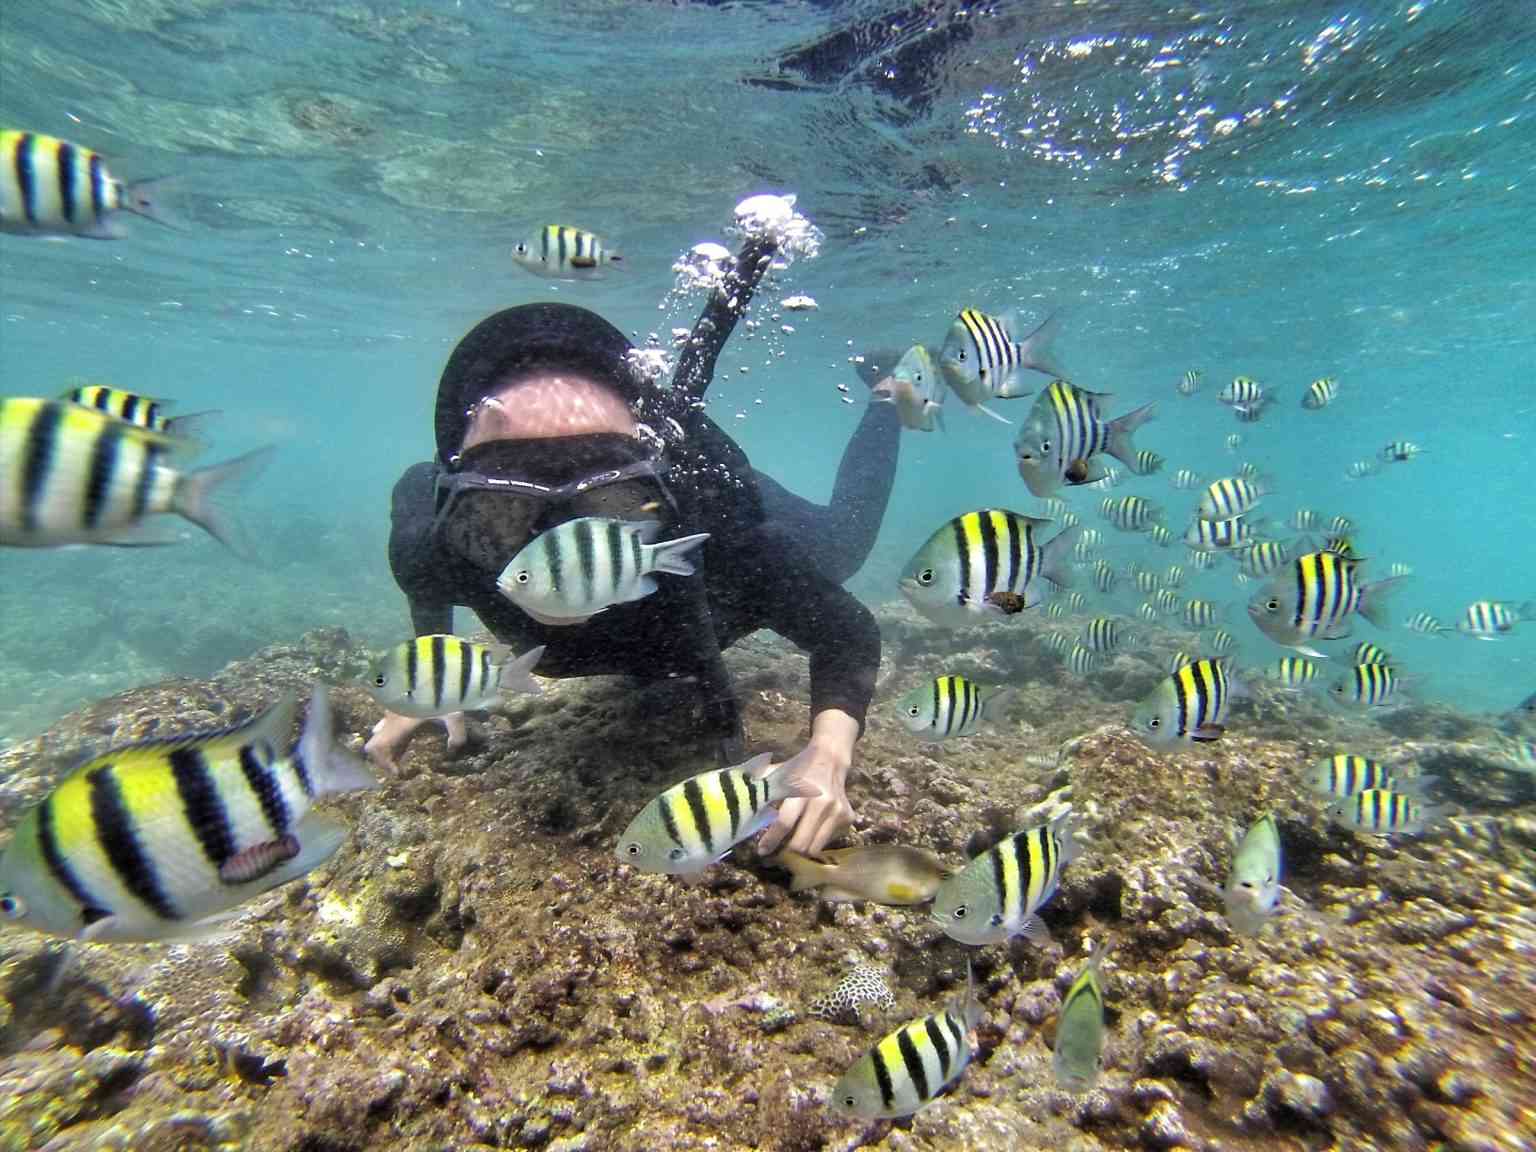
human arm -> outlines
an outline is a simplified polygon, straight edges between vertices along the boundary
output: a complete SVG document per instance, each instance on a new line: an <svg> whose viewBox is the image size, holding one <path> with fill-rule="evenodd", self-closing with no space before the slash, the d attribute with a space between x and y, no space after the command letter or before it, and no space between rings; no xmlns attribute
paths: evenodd
<svg viewBox="0 0 1536 1152"><path fill-rule="evenodd" d="M673 394L683 409L701 401L713 377L718 357L740 317L745 314L758 285L770 266L778 245L772 234L756 234L747 238L722 282L711 293L680 354L672 378Z"/></svg>

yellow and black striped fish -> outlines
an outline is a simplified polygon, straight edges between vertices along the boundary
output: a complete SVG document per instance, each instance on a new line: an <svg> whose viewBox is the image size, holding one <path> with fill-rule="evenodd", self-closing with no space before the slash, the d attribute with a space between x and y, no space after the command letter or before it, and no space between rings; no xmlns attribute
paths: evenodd
<svg viewBox="0 0 1536 1152"><path fill-rule="evenodd" d="M1192 598L1185 602L1183 610L1183 619L1186 626L1197 630L1213 627L1223 616L1226 610L1226 605L1197 598Z"/></svg>
<svg viewBox="0 0 1536 1152"><path fill-rule="evenodd" d="M163 462L185 442L73 403L37 398L0 398L0 546L48 547L83 543L128 545L165 542L137 533L147 516L172 512L197 524L226 545L235 546L216 498L219 488L252 471L268 454L264 449L206 469L183 473Z"/></svg>
<svg viewBox="0 0 1536 1152"><path fill-rule="evenodd" d="M1139 735L1151 744L1216 741L1223 733L1225 717L1231 698L1247 694L1245 688L1229 671L1224 660L1201 658L1193 661L1163 680L1137 709L1133 724Z"/></svg>
<svg viewBox="0 0 1536 1152"><path fill-rule="evenodd" d="M1315 764L1306 772L1305 780L1314 790L1338 797L1352 796L1364 790L1377 789L1391 789L1396 787L1392 770L1380 762L1360 755L1339 753Z"/></svg>
<svg viewBox="0 0 1536 1152"><path fill-rule="evenodd" d="M1270 490L1268 483L1261 478L1251 479L1241 476L1218 479L1209 484L1203 494L1196 513L1202 519L1216 521L1228 520L1244 515L1253 509Z"/></svg>
<svg viewBox="0 0 1536 1152"><path fill-rule="evenodd" d="M1154 601L1159 611L1166 615L1172 615L1182 611L1184 603L1184 598L1172 589L1161 589L1155 594Z"/></svg>
<svg viewBox="0 0 1536 1152"><path fill-rule="evenodd" d="M139 427L186 441L199 434L204 421L218 414L212 411L193 413L177 417L169 416L166 410L170 405L169 401L149 397L108 385L83 382L72 385L60 398L69 402L92 408Z"/></svg>
<svg viewBox="0 0 1536 1152"><path fill-rule="evenodd" d="M1246 547L1254 541L1253 530L1245 518L1240 516L1229 519L1219 520L1197 518L1192 520L1183 540L1193 550L1206 552L1232 550Z"/></svg>
<svg viewBox="0 0 1536 1152"><path fill-rule="evenodd" d="M1302 408L1310 410L1317 410L1326 407L1337 397L1338 387L1336 379L1331 377L1324 377L1315 380L1309 385L1302 397Z"/></svg>
<svg viewBox="0 0 1536 1152"><path fill-rule="evenodd" d="M1264 669L1264 678L1284 691L1298 691L1315 681L1319 672L1318 666L1311 660L1301 656L1284 656Z"/></svg>
<svg viewBox="0 0 1536 1152"><path fill-rule="evenodd" d="M1451 626L1441 622L1431 614L1423 612L1411 614L1405 621L1405 626L1416 633L1434 636L1445 636L1454 630Z"/></svg>
<svg viewBox="0 0 1536 1152"><path fill-rule="evenodd" d="M1499 638L1512 632L1517 623L1525 619L1536 619L1536 601L1517 606L1509 602L1481 600L1468 605L1457 625L1458 630L1477 639L1490 640Z"/></svg>
<svg viewBox="0 0 1536 1152"><path fill-rule="evenodd" d="M1202 372L1192 369L1185 372L1177 385L1177 390L1180 395L1186 397L1196 395L1200 390L1202 379Z"/></svg>
<svg viewBox="0 0 1536 1152"><path fill-rule="evenodd" d="M1086 676L1098 669L1101 663L1101 654L1081 643L1073 643L1065 654L1065 659L1068 669L1076 676Z"/></svg>
<svg viewBox="0 0 1536 1152"><path fill-rule="evenodd" d="M1095 586L1100 592L1108 594L1112 592L1118 580L1118 574L1111 563L1107 559L1100 558L1094 561L1093 569Z"/></svg>
<svg viewBox="0 0 1536 1152"><path fill-rule="evenodd" d="M994 688L980 685L960 675L943 675L910 691L898 701L897 710L904 727L925 740L937 741L956 736L967 736L976 732L983 722L998 719L1016 694L1013 688Z"/></svg>
<svg viewBox="0 0 1536 1152"><path fill-rule="evenodd" d="M506 691L539 694L542 690L530 674L544 651L542 645L505 664L506 649L479 644L449 634L431 634L401 644L371 661L363 686L388 711L417 718L440 717L456 712L482 710L498 702Z"/></svg>
<svg viewBox="0 0 1536 1152"><path fill-rule="evenodd" d="M1264 540L1254 542L1238 551L1240 572L1250 577L1257 578L1270 575L1290 558L1291 546L1277 542Z"/></svg>
<svg viewBox="0 0 1536 1152"><path fill-rule="evenodd" d="M1330 690L1336 699L1365 707L1377 707L1389 704L1397 694L1403 679L1390 665L1371 663L1355 665L1334 682Z"/></svg>
<svg viewBox="0 0 1536 1152"><path fill-rule="evenodd" d="M1071 581L1070 556L1079 528L1068 528L1042 544L1039 536L1050 522L1006 510L989 508L962 514L938 529L906 565L899 586L916 608L932 616L974 613L1009 615L1039 605L1045 598L1044 582L1066 587Z"/></svg>
<svg viewBox="0 0 1536 1152"><path fill-rule="evenodd" d="M1386 627L1385 596L1397 579L1392 578L1365 585L1356 576L1362 562L1326 550L1301 554L1291 564L1275 573L1268 584L1253 595L1248 604L1248 613L1260 630L1282 646L1294 647L1307 655L1320 656L1308 646L1316 639L1340 639L1350 632L1350 614L1357 612L1379 627Z"/></svg>
<svg viewBox="0 0 1536 1152"><path fill-rule="evenodd" d="M1382 460L1389 462L1405 462L1411 460L1425 450L1411 441L1393 441L1384 446L1381 452Z"/></svg>
<svg viewBox="0 0 1536 1152"><path fill-rule="evenodd" d="M582 229L559 225L546 225L532 238L515 244L512 254L515 263L534 274L550 278L571 279L589 279L598 277L607 266L622 262L623 258L618 252L608 249L600 237Z"/></svg>
<svg viewBox="0 0 1536 1152"><path fill-rule="evenodd" d="M966 997L938 1012L907 1023L884 1037L843 1074L833 1089L829 1100L834 1112L868 1119L905 1117L927 1105L961 1077L973 1054L968 1034L980 1020L968 965Z"/></svg>
<svg viewBox="0 0 1536 1152"><path fill-rule="evenodd" d="M129 185L111 176L98 152L49 135L7 129L0 132L0 232L43 234L71 234L96 238L117 238L120 234L109 218L121 210L165 222L158 205L157 180Z"/></svg>
<svg viewBox="0 0 1536 1152"><path fill-rule="evenodd" d="M1049 360L1049 346L1056 329L1054 318L1048 318L1021 341L1014 341L1013 334L1018 328L1018 318L1011 312L1001 316L993 316L974 308L965 308L957 315L948 332L940 354L940 368L947 382L964 404L1004 423L1010 422L985 408L985 401L995 398L1013 398L1022 395L1025 389L1021 373L1027 369L1060 376Z"/></svg>
<svg viewBox="0 0 1536 1152"><path fill-rule="evenodd" d="M1162 510L1155 504L1139 496L1127 496L1118 498L1107 497L1100 503L1100 513L1103 518L1118 528L1128 531L1145 531L1162 518Z"/></svg>
<svg viewBox="0 0 1536 1152"><path fill-rule="evenodd" d="M1336 823L1354 830L1375 834L1415 834L1447 810L1441 805L1424 805L1418 798L1389 788L1368 788L1341 799L1329 808L1329 815Z"/></svg>
<svg viewBox="0 0 1536 1152"><path fill-rule="evenodd" d="M647 872L680 875L703 872L735 846L774 822L777 805L787 798L820 796L820 787L787 761L768 771L771 757L766 753L738 766L702 773L664 790L637 814L620 837L616 851L617 859Z"/></svg>
<svg viewBox="0 0 1536 1152"><path fill-rule="evenodd" d="M1062 870L1079 852L1071 830L1071 811L1067 811L1047 823L1007 836L994 847L972 859L964 868L942 883L934 898L931 918L952 938L972 945L996 944L1018 934L1040 947L1050 941L1049 932L1035 914L1057 890Z"/></svg>
<svg viewBox="0 0 1536 1152"><path fill-rule="evenodd" d="M198 933L206 921L319 865L338 848L346 829L309 810L318 797L377 785L363 762L334 743L331 715L324 689L316 687L298 744L285 751L296 708L289 699L246 723L223 730L117 748L78 767L22 819L0 864L0 910L9 918L53 934L96 940L153 940Z"/></svg>
<svg viewBox="0 0 1536 1152"><path fill-rule="evenodd" d="M1222 628L1216 628L1211 637L1210 646L1218 653L1227 653L1236 648L1237 644L1236 638L1229 632Z"/></svg>
<svg viewBox="0 0 1536 1152"><path fill-rule="evenodd" d="M1367 641L1361 641L1355 647L1352 654L1355 665L1374 664L1393 664L1390 654L1378 645Z"/></svg>
<svg viewBox="0 0 1536 1152"><path fill-rule="evenodd" d="M1170 547L1179 539L1173 532L1161 523L1154 523L1147 531L1148 538L1155 544L1161 547Z"/></svg>

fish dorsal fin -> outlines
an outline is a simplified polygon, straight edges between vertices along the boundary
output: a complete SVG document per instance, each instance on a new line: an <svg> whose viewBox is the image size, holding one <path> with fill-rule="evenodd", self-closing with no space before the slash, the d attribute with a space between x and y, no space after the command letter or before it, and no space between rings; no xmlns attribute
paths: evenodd
<svg viewBox="0 0 1536 1152"><path fill-rule="evenodd" d="M143 756L164 753L196 744L213 755L226 754L245 745L265 738L277 752L287 748L296 713L296 698L289 693L266 710L244 721L221 728L191 732L170 737L145 739L111 747L94 755L77 766L77 771L98 762L132 760Z"/></svg>

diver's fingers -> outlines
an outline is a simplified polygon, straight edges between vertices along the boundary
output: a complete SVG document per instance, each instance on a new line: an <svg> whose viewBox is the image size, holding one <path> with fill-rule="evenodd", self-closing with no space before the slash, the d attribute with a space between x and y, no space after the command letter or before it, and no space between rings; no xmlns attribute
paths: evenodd
<svg viewBox="0 0 1536 1152"><path fill-rule="evenodd" d="M467 741L468 737L467 725L464 713L457 712L444 715L441 719L447 735L447 747L449 751L455 751L463 747Z"/></svg>
<svg viewBox="0 0 1536 1152"><path fill-rule="evenodd" d="M761 856L771 855L800 820L801 810L807 805L804 799L792 798L784 801L779 807L777 819L763 834L758 842L757 849Z"/></svg>

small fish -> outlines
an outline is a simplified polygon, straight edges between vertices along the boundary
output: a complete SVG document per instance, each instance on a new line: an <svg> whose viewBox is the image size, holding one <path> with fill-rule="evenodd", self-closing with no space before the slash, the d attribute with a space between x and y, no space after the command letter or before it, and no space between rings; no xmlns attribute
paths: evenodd
<svg viewBox="0 0 1536 1152"><path fill-rule="evenodd" d="M1350 536L1330 536L1325 539L1320 550L1332 553L1342 558L1351 559L1358 559L1358 553Z"/></svg>
<svg viewBox="0 0 1536 1152"><path fill-rule="evenodd" d="M923 740L936 741L975 734L984 722L999 720L1017 694L1016 689L1006 687L996 688L982 686L960 675L943 675L908 692L897 704L897 712L906 729Z"/></svg>
<svg viewBox="0 0 1536 1152"><path fill-rule="evenodd" d="M1072 510L1065 500L1055 497L1048 497L1041 500L1041 505L1044 510L1043 516L1050 519L1060 519Z"/></svg>
<svg viewBox="0 0 1536 1152"><path fill-rule="evenodd" d="M1145 531L1162 517L1161 507L1139 496L1127 496L1118 498L1107 497L1101 502L1100 513L1103 518L1118 528L1128 531Z"/></svg>
<svg viewBox="0 0 1536 1152"><path fill-rule="evenodd" d="M1276 573L1269 584L1254 594L1247 609L1256 626L1275 642L1315 657L1324 655L1309 648L1314 640L1340 639L1350 634L1350 615L1357 612L1379 627L1385 627L1385 598L1395 581L1391 578L1371 584L1360 583L1357 574L1361 561L1344 558L1329 552L1312 552L1299 555L1290 565Z"/></svg>
<svg viewBox="0 0 1536 1152"><path fill-rule="evenodd" d="M1392 769L1378 761L1354 754L1337 753L1307 769L1303 779L1313 790L1336 797L1348 797L1369 789L1392 789L1397 786Z"/></svg>
<svg viewBox="0 0 1536 1152"><path fill-rule="evenodd" d="M821 788L788 760L769 770L771 755L764 753L742 764L699 774L667 789L647 803L620 836L615 852L618 860L650 873L688 875L703 872L738 845L775 821L777 805L789 798L819 796Z"/></svg>
<svg viewBox="0 0 1536 1152"><path fill-rule="evenodd" d="M1202 380L1202 373L1197 370L1189 370L1184 373L1177 385L1178 394L1186 397L1195 395L1200 391Z"/></svg>
<svg viewBox="0 0 1536 1152"><path fill-rule="evenodd" d="M1266 389L1254 379L1246 376L1238 376L1218 394L1218 398L1222 403L1232 406L1254 406L1264 402L1267 395Z"/></svg>
<svg viewBox="0 0 1536 1152"><path fill-rule="evenodd" d="M1107 948L1100 942L1093 949L1085 966L1072 983L1063 1000L1058 1015L1053 1048L1053 1069L1057 1085L1063 1091L1079 1094L1091 1091L1099 1076L1105 1032L1101 967Z"/></svg>
<svg viewBox="0 0 1536 1152"><path fill-rule="evenodd" d="M569 226L545 225L531 238L517 243L512 250L512 261L525 270L542 277L571 280L600 278L607 266L622 263L623 258L618 252L609 250L600 237L590 232Z"/></svg>
<svg viewBox="0 0 1536 1152"><path fill-rule="evenodd" d="M1218 520L1197 518L1192 520L1183 540L1192 549L1200 551L1224 551L1245 548L1255 540L1254 530L1244 516Z"/></svg>
<svg viewBox="0 0 1536 1152"><path fill-rule="evenodd" d="M1102 545L1102 534L1097 528L1083 528L1078 535L1073 548L1073 557L1079 561L1086 562L1091 559L1093 553Z"/></svg>
<svg viewBox="0 0 1536 1152"><path fill-rule="evenodd" d="M1099 668L1101 661L1101 657L1099 653L1079 643L1074 643L1064 656L1069 670L1075 675L1080 677L1088 675Z"/></svg>
<svg viewBox="0 0 1536 1152"><path fill-rule="evenodd" d="M1313 381L1308 387L1302 397L1302 408L1310 410L1319 410L1329 405L1337 397L1338 391L1337 381L1331 377L1324 377Z"/></svg>
<svg viewBox="0 0 1536 1152"><path fill-rule="evenodd" d="M1229 632L1218 627L1211 636L1210 645L1217 653L1225 654L1235 649L1237 645L1236 638Z"/></svg>
<svg viewBox="0 0 1536 1152"><path fill-rule="evenodd" d="M1174 675L1192 664L1195 658L1189 654L1182 651L1175 651L1168 661L1167 668L1169 675Z"/></svg>
<svg viewBox="0 0 1536 1152"><path fill-rule="evenodd" d="M1102 474L1086 483L1084 487L1100 491L1108 491L1118 486L1123 478L1118 468L1112 467L1103 468Z"/></svg>
<svg viewBox="0 0 1536 1152"><path fill-rule="evenodd" d="M1407 441L1395 441L1385 445L1380 454L1383 461L1390 462L1405 462L1413 459L1424 450L1415 443Z"/></svg>
<svg viewBox="0 0 1536 1152"><path fill-rule="evenodd" d="M929 1104L962 1076L973 1054L969 1033L981 1021L968 965L965 997L939 1012L911 1021L884 1037L847 1070L833 1088L829 1100L835 1113L867 1119L907 1117Z"/></svg>
<svg viewBox="0 0 1536 1152"><path fill-rule="evenodd" d="M1051 375L1060 375L1049 360L1049 346L1056 329L1054 318L1047 318L1021 342L1015 342L1011 334L1017 330L1017 317L1011 312L997 318L975 309L963 309L952 323L940 353L940 368L950 386L964 404L1004 423L1010 422L985 407L985 401L996 398L1015 398L1023 395L1025 386L1021 378L1023 370L1028 369Z"/></svg>
<svg viewBox="0 0 1536 1152"><path fill-rule="evenodd" d="M970 945L997 944L1019 934L1037 946L1046 946L1052 937L1035 913L1056 893L1063 868L1078 856L1079 850L1073 835L1070 810L1050 822L1008 836L987 851L980 854L939 886L930 916L951 938Z"/></svg>
<svg viewBox="0 0 1536 1152"><path fill-rule="evenodd" d="M1525 619L1536 618L1536 602L1517 606L1511 603L1483 600L1468 605L1456 627L1462 633L1481 640L1496 640L1512 632L1516 624Z"/></svg>
<svg viewBox="0 0 1536 1152"><path fill-rule="evenodd" d="M1353 663L1357 665L1368 664L1389 664L1393 662L1388 652L1379 646L1368 641L1360 641L1354 648L1352 653Z"/></svg>
<svg viewBox="0 0 1536 1152"><path fill-rule="evenodd" d="M1206 489L1197 508L1197 514L1201 519L1213 521L1228 520L1246 515L1271 491L1269 484L1262 479L1251 480L1240 477L1229 477L1215 480Z"/></svg>
<svg viewBox="0 0 1536 1152"><path fill-rule="evenodd" d="M1219 739L1225 730L1223 723L1231 698L1248 694L1245 686L1232 675L1223 659L1198 659L1163 680L1136 710L1133 725L1143 740L1153 744L1210 742Z"/></svg>
<svg viewBox="0 0 1536 1152"><path fill-rule="evenodd" d="M1076 591L1070 591L1062 600L1071 613L1081 613L1087 608L1087 600L1083 593Z"/></svg>
<svg viewBox="0 0 1536 1152"><path fill-rule="evenodd" d="M1200 484L1200 477L1198 473L1186 468L1181 468L1172 474L1172 486L1179 490L1191 490Z"/></svg>
<svg viewBox="0 0 1536 1152"><path fill-rule="evenodd" d="M1378 474L1380 470L1380 463L1372 459L1361 459L1351 463L1346 470L1346 478L1353 479L1360 479L1372 477Z"/></svg>
<svg viewBox="0 0 1536 1152"><path fill-rule="evenodd" d="M1181 612L1185 602L1180 595L1171 589L1162 589L1156 595L1154 601L1160 613L1167 615L1173 615Z"/></svg>
<svg viewBox="0 0 1536 1152"><path fill-rule="evenodd" d="M206 469L185 472L163 463L186 443L77 404L54 399L0 397L0 545L39 547L91 544L134 546L172 542L147 533L144 522L149 515L170 513L184 517L233 549L235 541L218 500L220 491L255 471L270 453L265 448Z"/></svg>
<svg viewBox="0 0 1536 1152"><path fill-rule="evenodd" d="M1233 930L1242 935L1258 936L1278 905L1282 892L1281 884L1282 852L1278 828L1272 814L1265 813L1247 831L1236 849L1224 890L1226 917Z"/></svg>
<svg viewBox="0 0 1536 1152"><path fill-rule="evenodd" d="M218 413L212 411L193 413L177 417L170 417L166 411L172 402L142 395L108 385L80 382L73 385L60 399L104 412L108 415L145 429L191 443L201 433L206 422Z"/></svg>
<svg viewBox="0 0 1536 1152"><path fill-rule="evenodd" d="M1155 405L1148 404L1112 421L1103 419L1101 409L1112 397L1078 388L1066 380L1053 380L1040 394L1015 438L1014 447L1019 474L1031 492L1038 497L1050 496L1064 484L1075 486L1109 479L1109 474L1095 458L1103 454L1115 457L1137 472L1142 455L1155 458L1159 467L1163 459L1154 453L1139 453L1131 439L1137 429L1155 416Z"/></svg>
<svg viewBox="0 0 1536 1152"><path fill-rule="evenodd" d="M1169 547L1178 541L1178 537L1163 524L1155 523L1147 531L1148 538L1155 544L1164 548Z"/></svg>
<svg viewBox="0 0 1536 1152"><path fill-rule="evenodd" d="M1053 632L1046 635L1045 643L1051 650L1064 656L1070 648L1073 642L1069 636L1060 632Z"/></svg>
<svg viewBox="0 0 1536 1152"><path fill-rule="evenodd" d="M128 184L111 176L100 154L65 140L38 133L0 130L0 232L74 235L106 239L119 238L124 234L112 216L123 211L168 224L159 202L159 180Z"/></svg>
<svg viewBox="0 0 1536 1152"><path fill-rule="evenodd" d="M1163 577L1164 584L1170 589L1176 589L1182 587L1186 574L1184 568L1175 564L1169 566Z"/></svg>
<svg viewBox="0 0 1536 1152"><path fill-rule="evenodd" d="M1043 609L1046 615L1054 619L1058 619L1062 618L1068 614L1067 606L1060 600L1054 600Z"/></svg>
<svg viewBox="0 0 1536 1152"><path fill-rule="evenodd" d="M19 822L0 863L0 914L45 933L94 941L150 941L202 934L240 905L317 867L335 853L347 833L345 827L310 809L315 800L328 794L376 787L377 781L358 757L336 745L326 690L316 687L297 745L288 744L297 704L290 698L234 727L123 746L81 764Z"/></svg>
<svg viewBox="0 0 1536 1152"><path fill-rule="evenodd" d="M1263 677L1285 691L1299 691L1312 684L1320 673L1318 665L1305 657L1295 656L1284 656L1264 668Z"/></svg>
<svg viewBox="0 0 1536 1152"><path fill-rule="evenodd" d="M901 358L890 375L872 386L871 402L895 404L901 425L912 430L931 431L942 426L943 379L928 349L920 344L909 349Z"/></svg>
<svg viewBox="0 0 1536 1152"><path fill-rule="evenodd" d="M1300 532L1308 532L1317 530L1321 523L1321 516L1312 509L1302 508L1293 513L1288 522L1289 526Z"/></svg>
<svg viewBox="0 0 1536 1152"><path fill-rule="evenodd" d="M1209 570L1215 567L1218 560L1218 554L1216 550L1191 547L1190 552L1190 559L1196 568L1203 570Z"/></svg>
<svg viewBox="0 0 1536 1152"><path fill-rule="evenodd" d="M1078 642L1096 653L1112 653L1124 647L1135 646L1138 642L1137 636L1126 627L1123 621L1113 617L1097 617L1088 621Z"/></svg>
<svg viewBox="0 0 1536 1152"><path fill-rule="evenodd" d="M1093 566L1094 580L1095 587L1101 592L1107 594L1112 592L1118 580L1118 574L1109 562L1101 558L1095 561Z"/></svg>
<svg viewBox="0 0 1536 1152"><path fill-rule="evenodd" d="M511 662L502 662L508 650L469 641L453 635L432 633L401 644L372 660L362 686L388 711L417 718L438 717L457 712L483 710L500 701L504 691L539 694L543 690L530 674L545 649L540 645Z"/></svg>
<svg viewBox="0 0 1536 1152"><path fill-rule="evenodd" d="M1192 629L1203 629L1213 627L1222 617L1226 610L1226 605L1196 598L1192 598L1185 602L1183 610L1183 620L1186 626Z"/></svg>
<svg viewBox="0 0 1536 1152"><path fill-rule="evenodd" d="M1266 395L1263 400L1258 403L1249 405L1241 404L1232 405L1234 415L1240 422L1249 423L1257 423L1263 416L1270 406L1276 402L1276 397L1272 395Z"/></svg>
<svg viewBox="0 0 1536 1152"><path fill-rule="evenodd" d="M1153 474L1160 470L1166 461L1164 457L1157 453L1150 450L1141 450L1136 453L1135 461L1131 464L1131 470L1138 475L1148 475Z"/></svg>
<svg viewBox="0 0 1536 1152"><path fill-rule="evenodd" d="M1404 621L1405 627L1412 631L1422 634L1436 636L1445 636L1455 630L1452 626L1443 623L1429 613L1419 612L1410 616Z"/></svg>
<svg viewBox="0 0 1536 1152"><path fill-rule="evenodd" d="M654 520L625 521L591 516L568 520L536 536L509 561L496 582L499 591L530 616L544 624L563 624L581 621L616 605L641 599L657 591L656 574L694 575L695 566L686 556L710 538L707 532L655 543L663 524Z"/></svg>
<svg viewBox="0 0 1536 1152"><path fill-rule="evenodd" d="M1336 515L1329 520L1326 526L1326 531L1329 536L1338 537L1352 536L1356 531L1358 525L1350 518L1343 515Z"/></svg>
<svg viewBox="0 0 1536 1152"><path fill-rule="evenodd" d="M821 898L831 902L870 901L884 905L901 906L921 904L930 900L950 871L936 855L922 848L897 844L877 844L824 850L814 858L783 848L768 862L784 867L793 877L790 889L793 893L818 888Z"/></svg>
<svg viewBox="0 0 1536 1152"><path fill-rule="evenodd" d="M1336 699L1366 707L1380 707L1391 703L1402 683L1402 678L1390 665L1376 664L1358 664L1353 667L1331 685L1330 691Z"/></svg>
<svg viewBox="0 0 1536 1152"><path fill-rule="evenodd" d="M1376 834L1415 834L1447 811L1443 806L1423 804L1417 797L1389 789L1376 788L1363 790L1335 802L1328 810L1328 817L1339 825L1358 831Z"/></svg>
<svg viewBox="0 0 1536 1152"><path fill-rule="evenodd" d="M1253 578L1260 578L1270 575L1290 559L1292 550L1290 545L1268 540L1254 542L1245 547L1232 551L1238 560L1241 573Z"/></svg>
<svg viewBox="0 0 1536 1152"><path fill-rule="evenodd" d="M1059 517L1059 521L1064 528L1070 528L1077 527L1081 522L1080 518L1075 512L1069 511Z"/></svg>
<svg viewBox="0 0 1536 1152"><path fill-rule="evenodd" d="M1404 578L1413 575L1414 571L1412 566L1403 562L1394 562L1389 569L1389 576L1396 578Z"/></svg>
<svg viewBox="0 0 1536 1152"><path fill-rule="evenodd" d="M1238 477L1247 481L1256 482L1260 480L1260 473L1256 465L1250 462L1244 462L1239 467L1237 474Z"/></svg>
<svg viewBox="0 0 1536 1152"><path fill-rule="evenodd" d="M1078 529L1066 529L1042 544L1038 536L1051 522L1005 510L988 508L961 514L936 531L907 564L898 586L915 608L936 619L976 613L1008 615L991 597L1003 591L1021 597L1024 608L1037 606L1045 600L1044 581L1064 588L1072 581L1069 559Z"/></svg>
<svg viewBox="0 0 1536 1152"><path fill-rule="evenodd" d="M1137 615L1148 622L1155 623L1159 623L1161 614L1156 606L1149 602L1144 601L1137 607Z"/></svg>
<svg viewBox="0 0 1536 1152"><path fill-rule="evenodd" d="M1133 581L1138 590L1144 594L1150 595L1158 591L1162 585L1161 579L1157 573L1145 570L1137 570L1133 576Z"/></svg>
<svg viewBox="0 0 1536 1152"><path fill-rule="evenodd" d="M1234 432L1228 435L1225 439L1225 445L1229 452L1237 453L1244 441L1243 434Z"/></svg>

